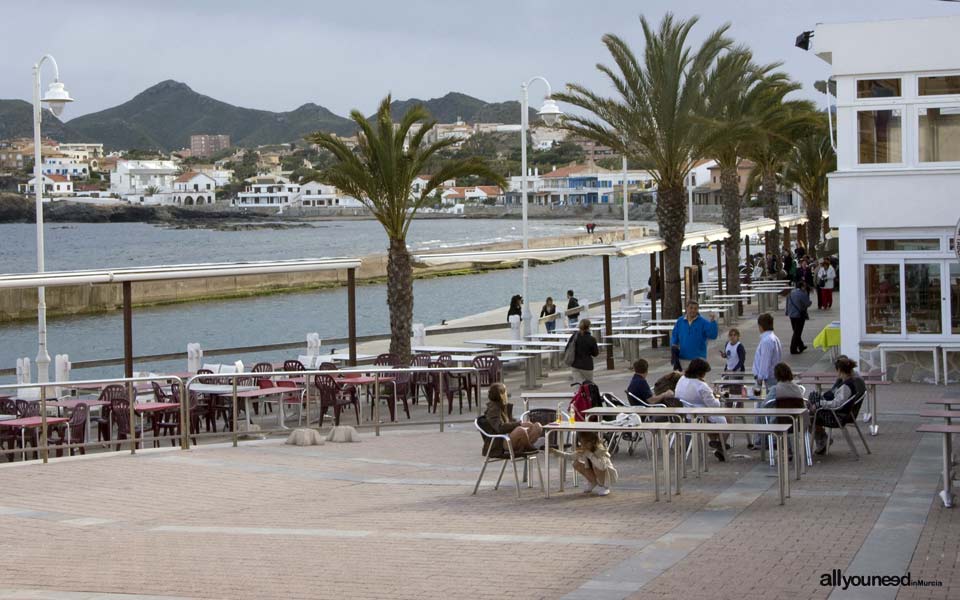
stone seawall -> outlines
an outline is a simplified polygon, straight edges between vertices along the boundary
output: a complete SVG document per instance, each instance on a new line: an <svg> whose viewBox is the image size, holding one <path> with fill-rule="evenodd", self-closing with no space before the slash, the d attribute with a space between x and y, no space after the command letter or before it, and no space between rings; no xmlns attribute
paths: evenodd
<svg viewBox="0 0 960 600"><path fill-rule="evenodd" d="M140 306L250 296L346 285L346 271L321 271L315 272L202 278L155 282L136 282L131 285L133 303ZM120 284L51 287L46 289L47 312L49 316L97 313L121 309L122 305L122 293ZM36 318L37 294L36 289L0 289L0 322L5 322ZM607 242L622 240L622 229L611 229L598 230L593 235L585 234L534 238L529 240L530 247L535 248L592 244L599 235ZM385 253L363 256L362 266L356 272L358 282L372 283L385 278L387 259ZM504 250L521 248L521 241L515 241L459 247L442 251ZM415 268L415 276L419 277L459 272L474 267L468 264L439 267ZM631 229L631 236L638 237L647 234L644 228L636 227Z"/></svg>

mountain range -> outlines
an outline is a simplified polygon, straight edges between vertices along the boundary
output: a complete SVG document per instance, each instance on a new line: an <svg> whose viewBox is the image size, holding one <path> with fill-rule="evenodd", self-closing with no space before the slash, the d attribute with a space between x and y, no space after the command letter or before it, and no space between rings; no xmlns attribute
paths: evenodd
<svg viewBox="0 0 960 600"><path fill-rule="evenodd" d="M234 146L252 146L301 141L305 135L318 130L350 136L357 130L352 121L316 104L309 103L287 112L276 112L239 107L198 93L183 83L167 79L147 89L120 105L62 122L46 111L43 126L43 136L63 141L102 142L108 150L139 148L172 151L188 146L190 134L229 134ZM416 99L392 101L391 110L395 118L416 104L423 104L435 119L442 123L453 122L458 118L470 123L483 122L520 123L519 102L490 103L461 93L451 92L442 97L423 101ZM0 100L0 138L32 136L32 111L30 103L20 100Z"/></svg>

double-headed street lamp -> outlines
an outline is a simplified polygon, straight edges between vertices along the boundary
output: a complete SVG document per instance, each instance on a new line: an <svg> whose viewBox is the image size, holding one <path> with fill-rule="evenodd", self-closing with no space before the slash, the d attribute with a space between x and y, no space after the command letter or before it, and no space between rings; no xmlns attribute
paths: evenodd
<svg viewBox="0 0 960 600"><path fill-rule="evenodd" d="M33 97L34 129L34 173L36 208L37 250L37 273L45 272L44 249L43 212L42 199L44 188L43 182L41 148L41 102L46 103L55 116L61 116L66 103L73 101L60 81L57 63L51 55L44 55L33 67L34 82ZM50 357L47 350L45 287L38 287L38 353L36 358L37 376L38 383L49 382L49 371ZM45 61L50 61L54 70L54 81L50 84L46 94L41 99L41 88L40 75L41 67Z"/></svg>
<svg viewBox="0 0 960 600"><path fill-rule="evenodd" d="M543 105L537 113L548 127L556 124L562 116L562 112L552 97L552 89L548 81L541 76L536 76L521 85L522 92L521 103L521 156L522 170L521 177L522 199L522 246L524 250L528 250L528 201L527 197L528 185L527 178L528 174L527 161L527 135L529 126L528 111L528 87L537 80L542 81L548 90ZM529 269L528 260L524 258L523 265L522 292L523 303L522 316L523 320L522 329L524 338L531 334L532 316L528 294Z"/></svg>

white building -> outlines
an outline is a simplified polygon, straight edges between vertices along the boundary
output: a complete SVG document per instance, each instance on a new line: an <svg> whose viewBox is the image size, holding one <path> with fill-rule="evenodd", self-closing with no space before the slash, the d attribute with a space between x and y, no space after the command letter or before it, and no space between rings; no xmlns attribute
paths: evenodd
<svg viewBox="0 0 960 600"><path fill-rule="evenodd" d="M103 143L60 143L57 148L57 151L68 157L76 159L87 164L91 170L96 171L100 169L100 161L104 156Z"/></svg>
<svg viewBox="0 0 960 600"><path fill-rule="evenodd" d="M623 173L619 170L613 171L590 165L571 165L543 173L533 169L527 179L528 189L528 201L536 205L605 204L617 201L622 202ZM653 177L648 171L628 170L627 175L628 191L633 195L639 192L652 191L655 187ZM522 191L521 176L515 176L510 179L509 203L518 202Z"/></svg>
<svg viewBox="0 0 960 600"><path fill-rule="evenodd" d="M69 177L75 179L84 179L90 176L90 167L87 161L63 155L46 156L41 164L41 169L43 174L48 175L54 174Z"/></svg>
<svg viewBox="0 0 960 600"><path fill-rule="evenodd" d="M43 187L43 195L45 199L55 197L65 197L73 195L73 183L68 176L56 174L47 174L42 175ZM26 184L19 184L18 189L22 194L33 195L36 193L36 177L29 180Z"/></svg>
<svg viewBox="0 0 960 600"><path fill-rule="evenodd" d="M231 205L237 207L285 207L299 204L301 197L301 186L295 183L291 183L287 178L275 175L259 175L246 180L246 185L243 192L238 193L237 197L233 199Z"/></svg>
<svg viewBox="0 0 960 600"><path fill-rule="evenodd" d="M223 187L230 183L235 172L231 169L225 169L213 167L208 168L204 167L192 169L195 171L211 177L215 182L216 187Z"/></svg>
<svg viewBox="0 0 960 600"><path fill-rule="evenodd" d="M470 186L466 187L450 187L444 190L441 194L441 198L444 205L451 205L462 204L465 202L481 202L490 201L502 203L503 199L503 193L500 187L496 186Z"/></svg>
<svg viewBox="0 0 960 600"><path fill-rule="evenodd" d="M839 231L841 350L849 356L860 356L867 366L876 366L877 353L869 350L880 342L925 344L927 351L902 353L889 366L893 377L906 362L914 377L932 378L930 349L960 333L960 269L955 252L955 225L960 217L960 56L956 46L960 16L947 17L860 23L819 25L814 32L813 48L817 55L831 64L837 87L836 135L838 168L829 178L830 224Z"/></svg>
<svg viewBox="0 0 960 600"><path fill-rule="evenodd" d="M183 174L174 180L172 203L179 206L211 205L215 203L216 195L215 196L216 180L205 174L191 171Z"/></svg>
<svg viewBox="0 0 960 600"><path fill-rule="evenodd" d="M157 193L172 192L174 180L178 177L178 167L173 161L157 160L117 160L116 170L110 172L110 191L129 201L139 203L149 203L144 200L149 194L156 195Z"/></svg>
<svg viewBox="0 0 960 600"><path fill-rule="evenodd" d="M310 182L301 185L300 205L308 207L349 208L364 208L363 203L353 197L342 194L336 187L323 184L316 182Z"/></svg>

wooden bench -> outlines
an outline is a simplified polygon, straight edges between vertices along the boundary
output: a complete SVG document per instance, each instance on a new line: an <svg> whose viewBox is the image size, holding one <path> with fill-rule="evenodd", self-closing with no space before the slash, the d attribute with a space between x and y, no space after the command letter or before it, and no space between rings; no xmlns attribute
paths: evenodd
<svg viewBox="0 0 960 600"><path fill-rule="evenodd" d="M891 351L896 352L928 352L932 353L934 364L934 373L935 385L939 383L939 354L940 346L937 344L922 342L884 342L877 345L880 351L881 367L881 371L886 379L887 368L886 353Z"/></svg>

